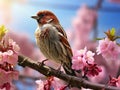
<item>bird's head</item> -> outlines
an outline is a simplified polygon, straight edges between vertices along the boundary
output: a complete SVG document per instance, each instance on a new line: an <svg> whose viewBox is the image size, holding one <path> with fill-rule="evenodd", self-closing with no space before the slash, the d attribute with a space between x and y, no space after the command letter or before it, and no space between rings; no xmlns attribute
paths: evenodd
<svg viewBox="0 0 120 90"><path fill-rule="evenodd" d="M40 26L48 23L56 24L59 24L59 20L57 18L52 12L47 10L42 10L44 11L39 11L36 16L32 16L32 18L37 20L39 26L40 24Z"/></svg>

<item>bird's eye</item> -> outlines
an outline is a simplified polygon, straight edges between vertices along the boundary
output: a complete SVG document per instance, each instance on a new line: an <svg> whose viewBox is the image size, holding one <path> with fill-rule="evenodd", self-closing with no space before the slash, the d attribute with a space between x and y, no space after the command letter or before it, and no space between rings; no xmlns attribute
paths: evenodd
<svg viewBox="0 0 120 90"><path fill-rule="evenodd" d="M44 14L40 14L40 17L46 16Z"/></svg>

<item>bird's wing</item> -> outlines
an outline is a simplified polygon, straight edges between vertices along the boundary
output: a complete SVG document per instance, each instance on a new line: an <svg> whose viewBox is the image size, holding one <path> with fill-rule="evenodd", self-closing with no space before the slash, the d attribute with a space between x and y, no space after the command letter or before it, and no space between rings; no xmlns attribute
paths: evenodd
<svg viewBox="0 0 120 90"><path fill-rule="evenodd" d="M67 36L64 30L61 25L55 25L56 29L57 27L58 32L60 32L66 39L67 37Z"/></svg>
<svg viewBox="0 0 120 90"><path fill-rule="evenodd" d="M74 71L74 69L73 71L71 67L72 65L72 60L71 62L73 54L69 43L67 39L67 36L64 30L63 31L63 27L62 29L59 25L59 27L57 27L59 33L58 33L60 40L60 41L65 48L66 53L67 51L67 56L66 57L68 58L64 59L64 63L63 67L66 73L72 75L76 76L74 75L76 75Z"/></svg>
<svg viewBox="0 0 120 90"><path fill-rule="evenodd" d="M73 56L73 54L69 43L67 39L67 36L65 32L62 27L58 25L59 26L55 26L57 29L58 30L61 43L65 46L68 51L67 51L70 56Z"/></svg>

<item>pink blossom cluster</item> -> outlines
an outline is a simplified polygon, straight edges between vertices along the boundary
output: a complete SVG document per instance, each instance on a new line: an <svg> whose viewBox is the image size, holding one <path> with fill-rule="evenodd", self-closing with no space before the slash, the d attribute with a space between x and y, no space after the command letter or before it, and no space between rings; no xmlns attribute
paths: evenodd
<svg viewBox="0 0 120 90"><path fill-rule="evenodd" d="M5 37L5 39L4 37L0 43L0 64L4 64L2 63L6 62L10 64L16 65L18 58L18 52L20 48L19 47L16 43L17 42L15 42L11 39Z"/></svg>
<svg viewBox="0 0 120 90"><path fill-rule="evenodd" d="M99 44L97 48L97 54L102 54L102 55L105 59L106 60L110 60L108 61L112 60L116 60L119 59L120 52L120 48L115 41L112 41L107 38L101 40L100 39Z"/></svg>
<svg viewBox="0 0 120 90"><path fill-rule="evenodd" d="M11 39L4 36L0 42L0 90L2 89L11 90L11 84L13 80L17 80L18 78L18 71L14 70L14 66L17 64L18 56L19 49L20 49L18 45Z"/></svg>
<svg viewBox="0 0 120 90"><path fill-rule="evenodd" d="M38 80L36 82L37 86L37 90L51 90L53 88L55 90L65 90L67 87L63 81L55 77L49 77L46 81Z"/></svg>
<svg viewBox="0 0 120 90"><path fill-rule="evenodd" d="M94 76L100 74L98 73L102 71L100 67L99 68L97 64L95 64L94 59L93 55L94 57L95 54L91 51L87 51L87 48L85 47L86 48L76 51L72 59L72 69L76 70L77 71L81 70L84 74L85 75L90 76Z"/></svg>
<svg viewBox="0 0 120 90"><path fill-rule="evenodd" d="M113 86L120 87L120 76L117 78L111 77L110 75L110 80L108 84L108 85Z"/></svg>
<svg viewBox="0 0 120 90"><path fill-rule="evenodd" d="M90 8L85 4L81 5L81 7L77 10L76 14L73 18L72 22L71 23L71 27L66 30L67 32L67 34L69 42L71 42L71 44L73 51L74 51L84 48L86 45L88 49L94 49L96 47L96 43L92 41L91 42L90 36L91 38L91 31L92 33L94 29L96 24L95 25L97 18L97 14L96 10L94 10Z"/></svg>

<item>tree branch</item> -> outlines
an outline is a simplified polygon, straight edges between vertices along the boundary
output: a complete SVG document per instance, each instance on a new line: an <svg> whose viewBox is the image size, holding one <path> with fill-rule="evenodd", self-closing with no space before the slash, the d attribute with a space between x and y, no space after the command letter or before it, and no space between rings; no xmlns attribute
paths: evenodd
<svg viewBox="0 0 120 90"><path fill-rule="evenodd" d="M46 76L54 76L67 82L68 84L69 82L71 86L75 87L80 88L81 86L85 88L91 88L89 89L99 90L103 89L108 90L120 90L120 88L115 87L111 86L104 85L100 84L93 83L86 80L82 78L68 75L60 71L54 69L45 65L41 65L41 64L40 62L36 62L36 61L30 59L30 58L20 55L19 54L18 61L18 65L23 66L21 67L25 67L27 66L41 73Z"/></svg>
<svg viewBox="0 0 120 90"><path fill-rule="evenodd" d="M20 73L19 78L20 79L26 79L37 80L41 78L41 80L42 80L46 79L43 77L39 77L41 76L37 77L34 76L22 75Z"/></svg>

